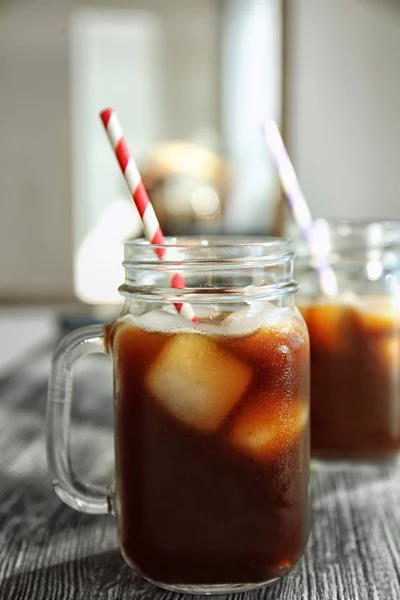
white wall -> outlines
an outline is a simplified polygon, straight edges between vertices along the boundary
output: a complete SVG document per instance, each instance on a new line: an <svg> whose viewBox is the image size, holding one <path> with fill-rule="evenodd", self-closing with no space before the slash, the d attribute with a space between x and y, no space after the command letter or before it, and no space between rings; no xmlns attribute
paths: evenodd
<svg viewBox="0 0 400 600"><path fill-rule="evenodd" d="M289 145L314 214L328 216L400 217L399 183L400 178L400 6L396 0L286 0L289 8L288 105L288 123ZM0 298L28 294L32 296L71 296L73 289L72 256L72 221L67 28L70 9L81 4L117 6L114 0L9 0L0 5ZM157 6L166 22L179 27L196 7L214 4L211 0L118 0L118 5L148 9ZM200 45L197 55L201 61L197 68L186 64L187 56L179 55L186 77L177 76L181 83L188 76L206 81L211 53ZM210 95L203 84L193 109L202 121L217 119L218 107L208 103ZM170 89L167 95L168 110L172 110L183 88ZM183 128L190 126L192 115L185 112L180 122ZM172 65L177 53L172 49L168 57Z"/></svg>
<svg viewBox="0 0 400 600"><path fill-rule="evenodd" d="M260 133L260 122L270 117L280 124L282 103L281 86L282 71L281 0L225 0L224 24L222 34L222 113L224 141L234 172L234 181L225 219L225 227L227 231L264 234L273 217L277 197L279 197L279 185L273 165L266 160L265 143Z"/></svg>
<svg viewBox="0 0 400 600"><path fill-rule="evenodd" d="M289 146L306 194L316 216L337 217L365 217L400 218L400 3L393 0L288 0L289 14L288 99L287 129Z"/></svg>
<svg viewBox="0 0 400 600"><path fill-rule="evenodd" d="M16 296L28 291L34 295L68 295L72 284L72 265L68 259L72 252L69 155L67 52L65 36L66 16L63 11L54 13L45 10L43 3L27 2L3 2L0 6L0 273L0 292L2 296Z"/></svg>
<svg viewBox="0 0 400 600"><path fill-rule="evenodd" d="M215 32L219 8L215 0L8 0L0 3L0 298L27 297L73 297L73 221L70 122L70 105L68 27L71 11L81 5L156 11L164 27L166 39L163 98L169 118L162 134L183 136L204 125L218 125L219 114L218 93L218 63L214 60L219 50L219 39ZM214 38L207 44L199 33L197 26ZM189 103L187 96L194 86L196 91ZM126 82L127 95L133 93Z"/></svg>

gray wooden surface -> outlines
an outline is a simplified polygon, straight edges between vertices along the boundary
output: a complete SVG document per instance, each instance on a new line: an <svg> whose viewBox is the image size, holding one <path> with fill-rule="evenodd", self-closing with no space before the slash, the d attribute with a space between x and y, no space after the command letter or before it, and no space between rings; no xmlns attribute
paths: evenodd
<svg viewBox="0 0 400 600"><path fill-rule="evenodd" d="M111 517L94 517L80 514L61 504L50 488L46 472L43 430L49 353L45 351L35 353L12 373L0 380L0 599L15 600L115 600L136 599L173 600L174 594L158 590L133 573L124 563L118 551L115 524ZM324 600L400 599L400 472L398 468L375 468L356 471L320 471L312 476L313 531L306 555L296 571L274 586L246 594L247 598L294 600L302 598ZM80 474L97 480L108 479L112 471L111 387L110 367L106 359L95 364L83 364L78 373L72 442L74 461L79 467Z"/></svg>

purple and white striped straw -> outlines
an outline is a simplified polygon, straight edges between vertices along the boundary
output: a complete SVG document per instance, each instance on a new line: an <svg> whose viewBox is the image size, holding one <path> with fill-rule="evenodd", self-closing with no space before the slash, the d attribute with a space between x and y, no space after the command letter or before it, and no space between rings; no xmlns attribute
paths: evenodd
<svg viewBox="0 0 400 600"><path fill-rule="evenodd" d="M311 213L308 205L300 186L299 182L285 146L279 130L275 122L269 121L262 125L263 134L272 157L294 219L304 240L305 240L312 255L315 261L315 268L317 272L320 288L323 294L329 296L335 296L338 292L338 288L336 276L333 270L328 263L326 254L323 253L316 255L312 242L312 237L314 225Z"/></svg>

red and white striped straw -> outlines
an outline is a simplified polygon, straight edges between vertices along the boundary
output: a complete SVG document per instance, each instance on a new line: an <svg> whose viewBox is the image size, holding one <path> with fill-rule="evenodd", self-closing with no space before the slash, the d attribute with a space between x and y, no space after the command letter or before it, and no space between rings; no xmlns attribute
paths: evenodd
<svg viewBox="0 0 400 600"><path fill-rule="evenodd" d="M143 183L139 172L135 162L130 152L117 116L113 109L108 108L101 111L100 116L122 172L142 221L146 239L152 244L161 245L165 245L165 239L149 197ZM176 311L186 318L195 322L199 321L189 303L175 303ZM171 279L171 287L181 289L185 287L184 277L180 274L175 272ZM157 255L161 260L165 253L165 248L156 248Z"/></svg>

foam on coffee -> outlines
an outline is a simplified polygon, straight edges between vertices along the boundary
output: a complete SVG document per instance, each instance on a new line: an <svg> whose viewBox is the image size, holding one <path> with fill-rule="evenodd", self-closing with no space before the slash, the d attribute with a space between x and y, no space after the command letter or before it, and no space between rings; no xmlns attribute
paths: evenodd
<svg viewBox="0 0 400 600"><path fill-rule="evenodd" d="M156 310L138 315L128 314L121 318L119 322L156 333L195 333L213 336L247 336L265 326L282 322L289 319L294 320L289 308L279 308L267 301L255 303L231 314L215 324L207 322L191 323L179 314L175 314L167 310Z"/></svg>

